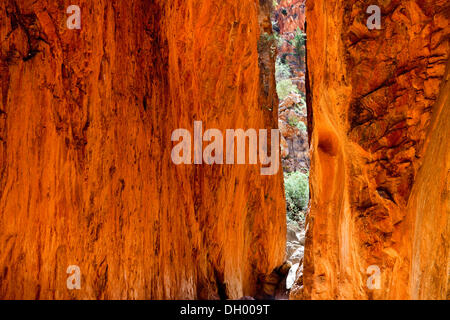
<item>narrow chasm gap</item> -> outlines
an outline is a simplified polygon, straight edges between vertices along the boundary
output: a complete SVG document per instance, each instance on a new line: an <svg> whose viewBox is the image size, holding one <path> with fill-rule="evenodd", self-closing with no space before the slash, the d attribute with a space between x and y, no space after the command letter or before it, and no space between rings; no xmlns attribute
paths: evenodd
<svg viewBox="0 0 450 320"><path fill-rule="evenodd" d="M310 169L306 89L306 0L273 0L272 26L278 48L276 63L276 71L277 91L279 99L279 113L278 118L281 135L281 154L286 197L287 221L286 260L290 269L285 282L285 288L281 288L278 298L282 299L288 297L290 291L293 287L302 285L302 277L305 235L305 217L309 202L309 173Z"/></svg>

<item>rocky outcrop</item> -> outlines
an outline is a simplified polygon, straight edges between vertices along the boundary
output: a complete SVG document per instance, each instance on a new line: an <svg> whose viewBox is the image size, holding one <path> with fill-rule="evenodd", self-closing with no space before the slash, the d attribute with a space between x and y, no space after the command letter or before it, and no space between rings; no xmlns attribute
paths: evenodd
<svg viewBox="0 0 450 320"><path fill-rule="evenodd" d="M311 206L308 218L303 281L291 291L291 298L321 299L441 299L447 298L450 237L449 169L450 107L449 57L450 7L447 0L404 1L396 0L379 2L382 14L382 30L369 30L365 24L369 15L365 12L374 1L313 0L307 3L308 25L308 65L310 94L308 115L311 119Z"/></svg>
<svg viewBox="0 0 450 320"><path fill-rule="evenodd" d="M282 34L293 33L299 28L304 31L305 30L306 14L306 0L279 0L275 9L274 14L275 19L278 23L279 31Z"/></svg>
<svg viewBox="0 0 450 320"><path fill-rule="evenodd" d="M302 262L303 258L304 249L303 248L305 244L305 232L303 223L296 224L298 223L291 222L287 227L287 237L286 256L286 260L293 265L297 264Z"/></svg>
<svg viewBox="0 0 450 320"><path fill-rule="evenodd" d="M274 70L270 39L269 1L177 1L173 0L77 1L81 9L81 30L68 30L66 8L54 1L5 0L0 3L0 75L1 79L0 142L0 298L53 299L212 299L254 296L262 279L283 262L285 241L285 209L281 170L276 176L261 176L258 165L215 166L201 165L174 165L171 160L171 133L179 127L193 131L193 120L203 121L203 129L276 128L278 103L275 93ZM66 287L68 265L78 265L81 271L81 290L71 290Z"/></svg>
<svg viewBox="0 0 450 320"><path fill-rule="evenodd" d="M305 93L305 76L304 72L305 68L304 62L304 58L299 58L296 53L296 44L295 39L296 33L300 30L305 31L306 23L305 0L280 0L273 13L274 29L279 35L279 37L283 40L279 48L278 56L288 64L294 77L293 81L298 87L301 92Z"/></svg>
<svg viewBox="0 0 450 320"><path fill-rule="evenodd" d="M309 170L309 149L307 129L307 122L306 107L303 103L303 100L299 94L291 94L280 103L279 126L281 137L281 154L283 171L288 173L298 171L302 171L306 174Z"/></svg>

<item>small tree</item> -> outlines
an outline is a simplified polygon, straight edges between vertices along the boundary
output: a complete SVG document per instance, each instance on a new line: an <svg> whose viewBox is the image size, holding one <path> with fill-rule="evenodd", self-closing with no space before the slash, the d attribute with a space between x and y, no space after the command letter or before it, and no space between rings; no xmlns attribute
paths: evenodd
<svg viewBox="0 0 450 320"><path fill-rule="evenodd" d="M294 54L297 59L298 59L299 65L302 68L304 68L306 51L306 34L299 28L297 28L292 44L294 47Z"/></svg>
<svg viewBox="0 0 450 320"><path fill-rule="evenodd" d="M301 172L294 172L285 174L285 191L286 197L287 213L288 219L294 221L298 221L304 218L302 211L306 210L309 200L309 179L308 175Z"/></svg>

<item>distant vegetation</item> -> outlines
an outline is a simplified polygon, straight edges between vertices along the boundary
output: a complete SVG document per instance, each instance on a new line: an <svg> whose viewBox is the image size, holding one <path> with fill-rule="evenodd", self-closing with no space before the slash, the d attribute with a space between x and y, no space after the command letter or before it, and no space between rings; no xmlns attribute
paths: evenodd
<svg viewBox="0 0 450 320"><path fill-rule="evenodd" d="M294 99L300 99L300 102L293 104L294 110L297 114L306 114L306 104L304 95L293 82L292 78L296 77L297 71L304 71L306 50L306 34L299 28L295 31L293 39L291 34L288 35L291 40L286 39L280 34L280 27L276 21L272 21L273 33L267 40L276 45L280 51L285 52L277 57L275 68L276 70L275 76L277 85L276 87L278 96L281 102L293 93L301 96L294 97ZM284 174L285 193L286 197L287 222L296 224L305 219L305 214L309 201L309 173L304 173L299 171ZM295 117L289 117L287 120L290 126L299 128L302 132L306 132L307 128L304 122ZM281 14L287 16L287 11L281 7ZM291 48L287 47L287 50L281 50L286 42ZM274 8L278 6L279 1L273 0L273 4Z"/></svg>
<svg viewBox="0 0 450 320"><path fill-rule="evenodd" d="M305 67L304 66L305 57L306 53L306 34L299 28L297 28L294 38L292 42L292 43L294 47L294 54L296 57L298 61L301 68Z"/></svg>
<svg viewBox="0 0 450 320"><path fill-rule="evenodd" d="M291 72L289 66L281 61L281 59L277 59L276 64L276 72L277 92L279 99L282 100L286 98L290 93L299 93L298 87L294 84L290 78L291 76Z"/></svg>
<svg viewBox="0 0 450 320"><path fill-rule="evenodd" d="M304 219L304 211L306 210L309 200L309 190L308 175L298 171L291 173L287 173L284 175L285 187L286 199L287 211L287 215L288 221L299 221Z"/></svg>
<svg viewBox="0 0 450 320"><path fill-rule="evenodd" d="M283 80L288 79L292 76L291 71L288 65L285 63L279 58L277 58L276 63L276 72L275 77L276 75L276 81L280 81Z"/></svg>
<svg viewBox="0 0 450 320"><path fill-rule="evenodd" d="M290 79L284 79L286 80L282 80L277 83L277 91L279 99L282 100L286 98L290 93L297 93L298 95L299 91L298 88L293 83Z"/></svg>
<svg viewBox="0 0 450 320"><path fill-rule="evenodd" d="M299 120L296 118L293 117L288 119L288 122L290 126L296 127L302 131L307 131L307 128L304 122Z"/></svg>

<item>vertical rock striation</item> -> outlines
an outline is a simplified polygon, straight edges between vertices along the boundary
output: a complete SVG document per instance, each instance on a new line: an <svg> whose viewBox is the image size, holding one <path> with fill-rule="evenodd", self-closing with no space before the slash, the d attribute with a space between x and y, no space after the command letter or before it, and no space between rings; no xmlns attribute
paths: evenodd
<svg viewBox="0 0 450 320"><path fill-rule="evenodd" d="M291 298L324 299L443 299L447 298L450 237L449 169L450 105L449 60L450 8L448 0L367 1L315 0L307 2L308 32L308 64L310 95L312 110L311 206L308 220L303 288L298 287L291 293ZM369 30L366 25L367 18L366 9L373 4L379 4L382 12L382 30ZM380 269L380 286L377 290L366 284L369 276L366 272L371 265Z"/></svg>
<svg viewBox="0 0 450 320"><path fill-rule="evenodd" d="M283 262L285 234L285 209L281 170L276 176L261 176L258 165L187 165L175 166L171 160L171 133L178 128L185 128L193 132L193 120L203 121L203 129L277 128L277 100L275 94L273 55L265 33L271 34L269 15L270 1L155 0L97 1L80 0L82 23L81 30L68 30L66 24L68 3L64 1L5 0L0 3L0 171L0 298L53 299L150 299L197 298L204 299L235 298L256 293L260 279ZM66 287L68 265L78 265L81 270L81 290L69 291Z"/></svg>

